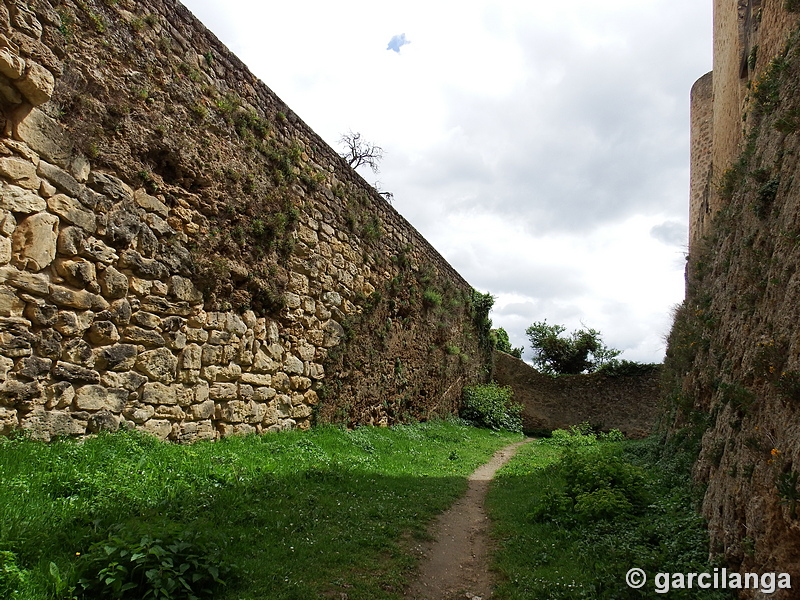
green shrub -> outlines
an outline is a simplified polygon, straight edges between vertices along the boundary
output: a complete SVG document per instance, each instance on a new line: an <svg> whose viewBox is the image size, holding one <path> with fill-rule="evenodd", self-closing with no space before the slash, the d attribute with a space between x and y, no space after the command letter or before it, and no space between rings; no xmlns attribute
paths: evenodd
<svg viewBox="0 0 800 600"><path fill-rule="evenodd" d="M658 369L660 365L651 363L641 363L633 361L613 359L598 368L595 372L608 376L616 377L619 376L628 376L641 375L654 372Z"/></svg>
<svg viewBox="0 0 800 600"><path fill-rule="evenodd" d="M161 531L159 537L153 537L148 533L116 526L106 539L92 545L81 558L80 570L82 575L79 584L86 596L94 598L110 598L116 600L197 600L204 597L212 597L215 589L225 582L220 578L227 569L218 558L218 547L198 539L197 535L187 530Z"/></svg>
<svg viewBox="0 0 800 600"><path fill-rule="evenodd" d="M9 600L14 600L18 595L27 578L27 572L19 567L16 563L16 557L12 552L4 551L0 551L0 597Z"/></svg>
<svg viewBox="0 0 800 600"><path fill-rule="evenodd" d="M597 441L597 435L593 432L589 423L584 422L579 425L569 427L569 429L559 429L552 431L551 437L542 440L542 443L563 447L581 447L594 445Z"/></svg>
<svg viewBox="0 0 800 600"><path fill-rule="evenodd" d="M516 432L522 431L522 421L521 416L522 406L511 402L513 393L510 387L493 383L465 387L460 414L462 418L478 426L497 430L504 429Z"/></svg>

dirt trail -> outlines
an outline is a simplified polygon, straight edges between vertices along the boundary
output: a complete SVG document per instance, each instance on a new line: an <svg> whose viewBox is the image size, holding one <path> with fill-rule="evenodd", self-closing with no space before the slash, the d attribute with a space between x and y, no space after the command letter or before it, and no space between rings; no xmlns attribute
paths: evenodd
<svg viewBox="0 0 800 600"><path fill-rule="evenodd" d="M526 440L506 447L496 452L490 461L477 469L469 478L469 489L450 509L439 516L433 526L434 541L419 548L423 555L418 578L410 587L404 597L415 600L485 600L491 596L492 578L488 568L489 558L489 524L484 505L489 483L496 471L513 457L519 446L532 440Z"/></svg>

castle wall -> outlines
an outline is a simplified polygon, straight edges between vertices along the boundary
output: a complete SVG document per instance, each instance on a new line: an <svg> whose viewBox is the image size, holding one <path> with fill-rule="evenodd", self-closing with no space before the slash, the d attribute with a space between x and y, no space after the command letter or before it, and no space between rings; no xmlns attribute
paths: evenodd
<svg viewBox="0 0 800 600"><path fill-rule="evenodd" d="M173 0L26 2L0 2L0 280L0 432L22 427L41 439L133 427L166 439L185 441L309 426L312 420L383 424L456 411L462 386L485 378L487 362L470 287L425 239L182 6Z"/></svg>
<svg viewBox="0 0 800 600"><path fill-rule="evenodd" d="M690 195L690 234L689 244L690 250L702 236L711 220L712 215L710 202L713 188L713 166L712 162L713 140L713 71L696 81L691 91L691 142L690 180L691 184Z"/></svg>
<svg viewBox="0 0 800 600"><path fill-rule="evenodd" d="M523 361L507 354L495 351L494 356L494 377L496 382L512 389L514 402L522 405L523 428L528 431L563 429L586 422L603 430L618 429L628 437L637 438L646 437L653 429L659 410L660 371L638 375L612 377L600 374L571 375L554 377L541 373Z"/></svg>

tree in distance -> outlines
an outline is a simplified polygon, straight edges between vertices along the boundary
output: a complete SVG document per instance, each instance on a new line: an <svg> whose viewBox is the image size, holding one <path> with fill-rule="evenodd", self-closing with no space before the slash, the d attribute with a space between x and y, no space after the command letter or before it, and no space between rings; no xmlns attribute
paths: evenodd
<svg viewBox="0 0 800 600"><path fill-rule="evenodd" d="M342 135L339 142L345 149L340 155L351 167L355 169L361 166L368 166L376 175L379 171L379 164L383 157L384 151L381 147L374 144L363 139L361 133L355 133L351 131L346 134Z"/></svg>
<svg viewBox="0 0 800 600"><path fill-rule="evenodd" d="M602 341L599 331L592 329L579 329L566 336L561 335L567 331L563 325L550 325L545 321L533 323L526 331L534 352L533 363L542 372L553 375L591 373L620 354L619 350L608 348Z"/></svg>
<svg viewBox="0 0 800 600"><path fill-rule="evenodd" d="M490 335L494 343L494 346L496 350L509 354L519 359L522 359L523 348L512 348L508 334L503 327L490 330Z"/></svg>

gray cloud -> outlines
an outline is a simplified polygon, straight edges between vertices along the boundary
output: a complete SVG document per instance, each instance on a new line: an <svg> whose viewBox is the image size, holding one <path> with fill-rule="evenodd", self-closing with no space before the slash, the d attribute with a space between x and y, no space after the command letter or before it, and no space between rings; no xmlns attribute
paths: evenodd
<svg viewBox="0 0 800 600"><path fill-rule="evenodd" d="M412 43L406 38L406 33L401 33L403 34L396 35L392 37L387 47L387 50L391 50L397 53L399 53L402 46Z"/></svg>
<svg viewBox="0 0 800 600"><path fill-rule="evenodd" d="M676 221L667 221L652 228L650 232L651 236L666 245L686 247L688 243L688 235L687 226L683 223Z"/></svg>

